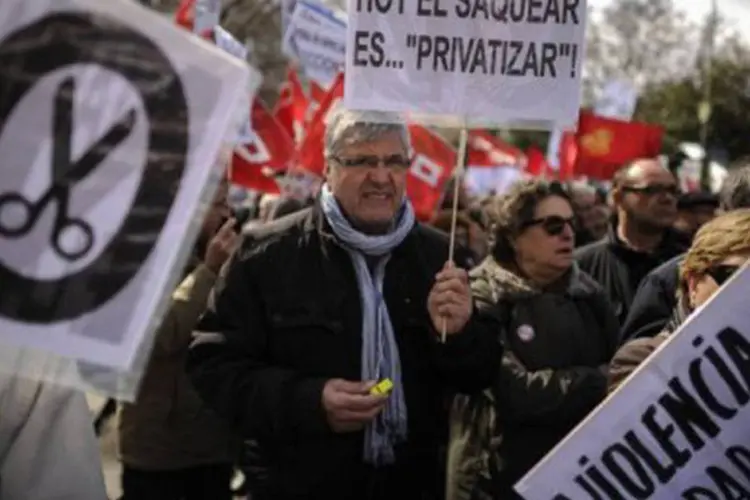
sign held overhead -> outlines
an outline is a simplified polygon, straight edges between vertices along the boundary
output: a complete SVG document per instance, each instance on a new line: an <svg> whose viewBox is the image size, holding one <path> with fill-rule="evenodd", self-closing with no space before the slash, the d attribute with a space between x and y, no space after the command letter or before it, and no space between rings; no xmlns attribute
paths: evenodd
<svg viewBox="0 0 750 500"><path fill-rule="evenodd" d="M465 116L478 122L514 125L536 122L552 126L568 127L575 124L580 103L580 85L586 15L586 0L349 0L349 15L346 62L346 106L359 109L376 109L424 114Z"/></svg>

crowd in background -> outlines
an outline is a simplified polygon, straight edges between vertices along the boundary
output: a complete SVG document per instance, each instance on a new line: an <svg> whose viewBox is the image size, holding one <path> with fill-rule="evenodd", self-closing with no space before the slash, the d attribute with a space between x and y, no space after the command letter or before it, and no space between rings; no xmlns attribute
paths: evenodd
<svg viewBox="0 0 750 500"><path fill-rule="evenodd" d="M154 345L135 403L108 404L93 426L72 410L86 404L74 397L32 400L19 423L24 449L11 447L5 456L0 487L6 498L104 499L101 482L91 477L93 432L116 409L123 500L217 500L246 495L254 500L515 499L513 485L649 357L691 314L714 295L750 258L750 162L738 162L718 193L681 193L674 174L657 159L641 158L622 166L607 191L583 181L564 183L542 178L522 179L503 192L474 198L459 186L455 255L448 262L454 186L448 185L441 208L429 224L418 224L405 191L410 149L407 127L398 121L342 109L332 117L325 135L326 179L321 191L304 200L256 194L230 207L228 181L221 181L182 279L156 332ZM31 452L41 464L60 454L59 441L46 439L46 429L55 429L76 460L56 462L54 481L35 479L21 463ZM386 378L392 384L382 392L373 389Z"/></svg>

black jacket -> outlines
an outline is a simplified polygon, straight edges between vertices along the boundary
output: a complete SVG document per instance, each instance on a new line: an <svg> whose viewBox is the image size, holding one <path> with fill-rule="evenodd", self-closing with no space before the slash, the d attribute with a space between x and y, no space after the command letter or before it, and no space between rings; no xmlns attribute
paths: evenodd
<svg viewBox="0 0 750 500"><path fill-rule="evenodd" d="M338 245L317 205L267 225L248 237L250 247L239 250L212 299L189 358L188 370L199 393L246 438L255 439L268 466L268 478L261 478L263 489L252 492L254 499L286 500L290 499L321 500L414 498L419 500L440 498L443 489L439 449L445 444L447 419L446 387L469 390L489 385L500 348L493 335L494 319L475 314L463 333L450 337L447 345L440 344L427 313L426 300L436 275L448 258L448 240L432 229L417 224L403 243L392 252L386 271L384 293L399 347L408 416L408 442L396 447L397 464L377 469L362 463L364 432L337 434L330 431L321 399L324 384L331 378L361 380L361 308L355 272L347 253Z"/></svg>
<svg viewBox="0 0 750 500"><path fill-rule="evenodd" d="M513 485L560 442L606 395L606 369L618 346L619 326L603 290L593 279L574 266L567 276L550 289L541 290L489 258L471 272L473 293L478 307L494 315L502 326L496 333L505 343L505 353L497 365L496 377L491 391L481 395L459 396L454 406L452 429L451 464L464 464L449 472L453 497L463 500L478 497L456 493L483 491L487 498L510 499L519 498L512 491ZM460 446L473 441L472 432L484 432L476 426L491 426L492 437L474 449L469 445L461 457L454 456ZM483 421L476 413L477 400L471 398L488 398L494 402L496 418ZM484 472L475 467L476 462L490 465L492 470ZM457 436L458 422L465 421L465 434ZM491 477L491 481L482 481L482 476Z"/></svg>
<svg viewBox="0 0 750 500"><path fill-rule="evenodd" d="M617 236L616 227L613 223L606 237L597 242L587 245L576 250L575 255L576 260L582 270L598 281L608 295L620 323L624 323L629 311L636 292L643 278L652 270L667 261L687 250L684 239L671 230L667 230L659 247L652 253L644 253L633 250L622 243Z"/></svg>
<svg viewBox="0 0 750 500"><path fill-rule="evenodd" d="M650 272L642 281L633 300L631 307L622 328L621 337L623 343L637 338L654 337L663 331L672 316L677 303L677 293L679 281L679 267L684 258L684 254L680 254Z"/></svg>

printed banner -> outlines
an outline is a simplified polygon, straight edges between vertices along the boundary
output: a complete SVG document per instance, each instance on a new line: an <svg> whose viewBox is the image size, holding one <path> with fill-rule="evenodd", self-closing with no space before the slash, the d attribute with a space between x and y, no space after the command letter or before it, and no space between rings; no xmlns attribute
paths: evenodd
<svg viewBox="0 0 750 500"><path fill-rule="evenodd" d="M750 314L747 307L750 294L750 268L746 267L676 333L615 392L524 478L515 487L524 500L614 500L647 499L716 500L750 498L750 405Z"/></svg>
<svg viewBox="0 0 750 500"><path fill-rule="evenodd" d="M346 24L337 17L331 9L309 2L298 1L286 33L284 43L284 51L300 64L308 77L324 88L328 88L344 67L346 48Z"/></svg>
<svg viewBox="0 0 750 500"><path fill-rule="evenodd" d="M459 116L474 125L495 124L531 128L574 127L578 116L586 18L586 0L349 0L349 15L346 62L345 104L350 108L387 110L417 114Z"/></svg>

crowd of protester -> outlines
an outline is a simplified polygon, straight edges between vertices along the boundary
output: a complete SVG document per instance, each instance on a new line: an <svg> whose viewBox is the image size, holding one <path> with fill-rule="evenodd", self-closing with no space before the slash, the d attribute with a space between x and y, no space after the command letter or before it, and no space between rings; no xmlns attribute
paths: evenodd
<svg viewBox="0 0 750 500"><path fill-rule="evenodd" d="M331 116L325 138L326 183L306 200L263 194L229 207L226 182L220 186L180 283L157 332L153 351L135 403L120 404L116 417L124 500L219 500L242 494L255 500L514 499L513 485L560 441L750 258L750 161L733 167L720 193L681 193L674 174L657 159L641 158L621 167L608 192L582 181L563 184L549 179L522 180L503 193L477 198L459 190L455 256L449 263L449 234L452 222L452 186L446 187L446 199L430 223L417 223L406 194L406 172L411 161L407 126L381 113L339 110ZM32 481L16 471L19 462L50 449L44 429L27 436L36 411L49 420L47 429L81 434L81 419L61 418L84 401L57 397L59 408L40 400L27 404L27 424L18 419L17 444L2 455L0 498L105 499L98 470L82 471L94 439L66 443L69 464L55 463L57 484ZM387 377L393 386L386 394L373 393L373 387ZM241 470L245 483L233 492L230 484L236 470ZM97 429L115 406L112 402L95 425Z"/></svg>

